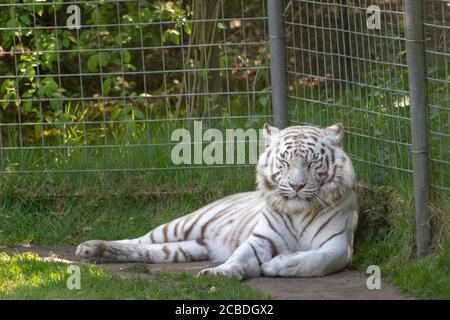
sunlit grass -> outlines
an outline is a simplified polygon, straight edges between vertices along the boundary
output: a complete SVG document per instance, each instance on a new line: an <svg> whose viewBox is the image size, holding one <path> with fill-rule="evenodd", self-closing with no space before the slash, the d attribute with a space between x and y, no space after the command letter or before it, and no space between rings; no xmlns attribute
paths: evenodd
<svg viewBox="0 0 450 320"><path fill-rule="evenodd" d="M86 265L80 265L80 279L81 289L67 289L67 281L70 275L67 270L68 263L43 261L33 253L13 254L0 253L0 299L203 299L265 299L270 298L258 290L251 288L235 279L220 279L213 277L206 277L198 278L186 273L171 274L165 273L150 274L144 279L136 277L124 278L109 274L102 268Z"/></svg>

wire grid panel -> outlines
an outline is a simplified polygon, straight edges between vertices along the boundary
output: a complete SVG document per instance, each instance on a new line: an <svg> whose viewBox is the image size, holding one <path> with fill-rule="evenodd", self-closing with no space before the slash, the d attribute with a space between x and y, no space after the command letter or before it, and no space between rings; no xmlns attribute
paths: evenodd
<svg viewBox="0 0 450 320"><path fill-rule="evenodd" d="M430 140L431 148L432 185L443 191L450 191L450 93L449 89L450 85L450 2L437 0L428 0L424 2L424 29L426 41L427 74Z"/></svg>
<svg viewBox="0 0 450 320"><path fill-rule="evenodd" d="M360 179L376 182L384 181L395 173L401 178L410 181L412 168L410 153L410 125L404 23L404 11L402 1L377 1L380 11L379 28L368 25L367 21L372 15L366 11L373 2L360 0L350 1L335 1L293 0L285 2L285 24L286 22L290 118L292 123L309 123L323 126L338 122L343 123L347 132L344 144L346 150L354 161L356 171Z"/></svg>
<svg viewBox="0 0 450 320"><path fill-rule="evenodd" d="M19 1L11 0L0 4L0 163L2 173L105 171L166 169L172 166L168 161L173 143L169 137L174 128L190 127L193 120L202 119L205 127L226 125L249 126L258 121L270 121L271 114L267 51L267 21L265 1L203 1L199 0L160 2L128 0L100 1ZM77 12L79 8L80 25L76 25Z"/></svg>

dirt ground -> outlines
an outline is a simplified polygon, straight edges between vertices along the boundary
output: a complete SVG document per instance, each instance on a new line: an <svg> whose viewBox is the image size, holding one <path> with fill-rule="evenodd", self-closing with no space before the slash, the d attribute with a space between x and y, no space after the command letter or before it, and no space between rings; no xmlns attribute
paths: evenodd
<svg viewBox="0 0 450 320"><path fill-rule="evenodd" d="M381 290L369 290L366 285L366 280L368 276L358 271L350 270L346 270L322 278L269 278L263 277L246 280L247 284L254 287L259 288L276 299L289 299L308 300L312 299L367 300L394 300L411 299L413 298L400 293L398 289L388 283L382 281ZM9 253L16 252L22 253L30 251L35 253L45 260L61 260L67 262L75 261L75 246L67 246L57 245L55 246L31 246L9 247L0 247L0 251L4 251ZM153 264L149 265L151 272L187 272L195 274L205 267L211 266L211 262L203 262L186 263L172 264ZM102 264L101 266L110 272L125 276L131 273L122 271L130 264L116 263L112 264ZM137 274L145 278L146 274Z"/></svg>

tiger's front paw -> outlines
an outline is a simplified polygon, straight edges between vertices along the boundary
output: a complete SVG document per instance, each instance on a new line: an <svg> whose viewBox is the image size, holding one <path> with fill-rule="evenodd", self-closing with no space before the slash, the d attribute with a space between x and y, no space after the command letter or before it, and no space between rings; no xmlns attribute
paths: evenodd
<svg viewBox="0 0 450 320"><path fill-rule="evenodd" d="M199 272L197 276L211 275L215 276L226 277L233 277L238 279L241 280L244 278L244 272L242 268L236 265L220 265L220 266L213 268L208 268L203 270Z"/></svg>
<svg viewBox="0 0 450 320"><path fill-rule="evenodd" d="M281 268L278 259L275 258L266 262L261 265L261 271L264 276L272 277L274 276L278 276Z"/></svg>

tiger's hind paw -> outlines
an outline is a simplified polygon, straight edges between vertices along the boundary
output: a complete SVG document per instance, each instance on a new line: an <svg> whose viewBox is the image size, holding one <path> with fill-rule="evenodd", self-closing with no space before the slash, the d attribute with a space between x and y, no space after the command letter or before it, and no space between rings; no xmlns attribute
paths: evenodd
<svg viewBox="0 0 450 320"><path fill-rule="evenodd" d="M108 246L105 241L99 240L92 240L81 243L77 248L76 251L76 257L81 260L86 261L92 262L101 263L103 259L102 258L107 250Z"/></svg>

